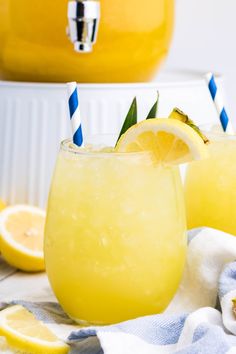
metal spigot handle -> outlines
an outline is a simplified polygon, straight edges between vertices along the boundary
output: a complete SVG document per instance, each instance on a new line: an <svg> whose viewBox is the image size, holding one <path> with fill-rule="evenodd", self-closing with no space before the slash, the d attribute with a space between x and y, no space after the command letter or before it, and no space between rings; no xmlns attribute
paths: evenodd
<svg viewBox="0 0 236 354"><path fill-rule="evenodd" d="M92 47L96 40L98 30L100 15L100 2L95 0L72 0L74 1L69 1L68 6L69 35L70 39L74 45L75 50L79 52L92 52Z"/></svg>

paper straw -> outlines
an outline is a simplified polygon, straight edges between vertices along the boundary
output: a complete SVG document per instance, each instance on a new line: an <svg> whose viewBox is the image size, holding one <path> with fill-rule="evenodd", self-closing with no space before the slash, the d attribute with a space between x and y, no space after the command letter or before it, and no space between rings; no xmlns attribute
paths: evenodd
<svg viewBox="0 0 236 354"><path fill-rule="evenodd" d="M79 102L76 82L69 82L71 83L67 83L68 95L68 101L72 128L73 138L73 143L77 145L78 146L83 146L83 136L82 132L81 119L79 106Z"/></svg>
<svg viewBox="0 0 236 354"><path fill-rule="evenodd" d="M219 89L216 84L214 76L214 75L210 72L205 75L206 79L210 93L216 108L222 127L224 131L225 132L229 134L234 134L234 130L233 127L224 107L223 97Z"/></svg>

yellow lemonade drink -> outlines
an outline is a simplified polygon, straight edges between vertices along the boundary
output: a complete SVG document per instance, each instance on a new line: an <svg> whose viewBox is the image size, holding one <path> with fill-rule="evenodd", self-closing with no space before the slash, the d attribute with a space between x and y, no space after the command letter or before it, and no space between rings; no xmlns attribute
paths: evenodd
<svg viewBox="0 0 236 354"><path fill-rule="evenodd" d="M206 226L216 228L232 234L236 235L236 223L235 219L236 213L236 137L227 135L223 133L208 134L211 142L208 147L210 155L211 156L207 159L191 163L188 168L187 172L185 188L188 228L192 228L202 226Z"/></svg>
<svg viewBox="0 0 236 354"><path fill-rule="evenodd" d="M166 167L153 162L150 152L126 153L85 152L85 150L71 148L68 142L62 143L50 192L45 237L45 259L47 273L52 287L58 300L66 312L75 320L98 324L114 323L136 317L160 312L164 310L177 290L183 270L186 248L186 230L183 191L178 170L176 166Z"/></svg>
<svg viewBox="0 0 236 354"><path fill-rule="evenodd" d="M68 0L51 1L47 0L34 1L30 0L0 0L0 77L8 80L60 82L76 81L81 82L144 82L150 80L167 55L172 35L174 22L174 0L149 0L146 7L142 0L100 0L101 8L101 16L97 41L91 53L78 53L74 51L73 46L66 34L66 28L68 24L67 13Z"/></svg>

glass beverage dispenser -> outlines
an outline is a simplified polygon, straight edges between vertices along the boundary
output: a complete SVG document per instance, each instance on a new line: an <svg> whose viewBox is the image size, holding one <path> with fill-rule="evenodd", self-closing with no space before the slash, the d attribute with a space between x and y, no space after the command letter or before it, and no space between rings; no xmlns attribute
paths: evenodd
<svg viewBox="0 0 236 354"><path fill-rule="evenodd" d="M50 1L46 0L35 1L29 0L0 0L0 78L5 80L47 82L62 82L74 80L81 82L137 82L150 80L165 57L169 47L173 26L174 0L149 0L145 2L141 0L75 0L71 1L65 0Z"/></svg>

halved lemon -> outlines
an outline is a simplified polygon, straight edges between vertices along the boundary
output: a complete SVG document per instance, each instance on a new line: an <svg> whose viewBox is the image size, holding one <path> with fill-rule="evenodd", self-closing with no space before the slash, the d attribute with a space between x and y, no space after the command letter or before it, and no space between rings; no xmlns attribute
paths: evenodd
<svg viewBox="0 0 236 354"><path fill-rule="evenodd" d="M3 310L0 313L0 335L5 337L9 346L20 351L25 353L25 352L33 354L66 354L69 350L69 346L57 338L42 322L37 320L32 313L28 311L23 307L19 305L16 305Z"/></svg>
<svg viewBox="0 0 236 354"><path fill-rule="evenodd" d="M170 164L179 164L199 159L206 158L208 155L207 149L202 139L195 130L186 124L178 120L170 119L155 118L143 121L134 125L130 128L122 135L117 144L116 149L117 152L127 152L152 151L155 161Z"/></svg>
<svg viewBox="0 0 236 354"><path fill-rule="evenodd" d="M25 271L39 271L44 270L43 241L44 237L45 211L33 206L25 205L16 205L14 206L10 206L4 209L0 214L0 249L3 256L10 265Z"/></svg>

